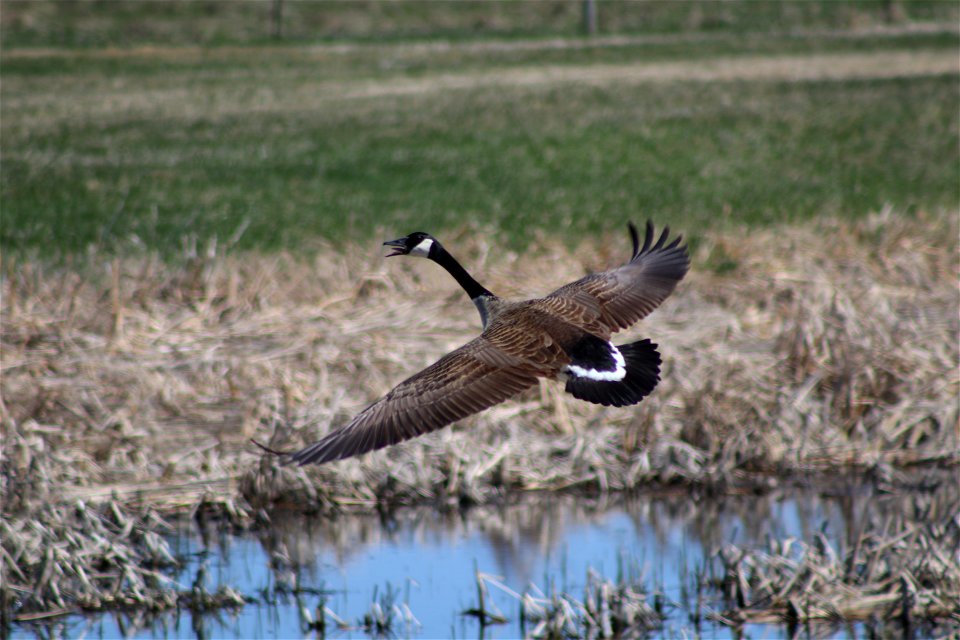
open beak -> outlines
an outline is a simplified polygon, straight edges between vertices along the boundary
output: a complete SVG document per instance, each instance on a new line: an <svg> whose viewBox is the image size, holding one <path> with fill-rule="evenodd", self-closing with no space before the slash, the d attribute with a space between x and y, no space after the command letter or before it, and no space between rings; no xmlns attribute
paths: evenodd
<svg viewBox="0 0 960 640"><path fill-rule="evenodd" d="M383 246L389 247L393 248L393 252L388 254L386 257L390 257L407 254L406 245L406 238L402 238L384 242Z"/></svg>

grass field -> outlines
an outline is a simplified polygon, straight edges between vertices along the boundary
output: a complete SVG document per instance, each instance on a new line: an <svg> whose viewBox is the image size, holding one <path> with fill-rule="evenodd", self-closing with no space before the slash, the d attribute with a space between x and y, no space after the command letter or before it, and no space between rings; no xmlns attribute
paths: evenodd
<svg viewBox="0 0 960 640"><path fill-rule="evenodd" d="M765 224L822 216L861 216L887 205L904 212L956 207L958 188L958 33L948 25L904 26L882 30L775 32L691 31L645 38L642 34L583 40L490 40L258 46L51 49L17 48L4 41L2 96L2 246L6 253L56 258L87 251L156 251L168 256L179 253L185 238L217 239L242 249L303 249L313 237L366 239L375 231L394 235L420 227L437 232L473 223L497 230L517 248L542 232L562 229L568 238L623 226L624 219L649 216L697 231L730 223Z"/></svg>

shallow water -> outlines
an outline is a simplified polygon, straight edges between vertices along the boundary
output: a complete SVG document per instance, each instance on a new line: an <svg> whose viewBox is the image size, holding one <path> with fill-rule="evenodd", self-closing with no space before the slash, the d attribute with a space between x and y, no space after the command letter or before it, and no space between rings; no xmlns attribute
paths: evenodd
<svg viewBox="0 0 960 640"><path fill-rule="evenodd" d="M687 492L601 499L578 497L529 497L516 504L444 512L426 508L402 509L391 515L374 514L309 518L281 513L272 513L272 525L259 533L230 534L219 528L185 524L171 537L176 553L187 561L176 577L183 590L202 583L211 592L227 584L253 600L240 609L194 616L187 609L149 617L114 614L63 617L44 625L14 627L13 637L227 637L294 638L320 635L307 625L321 604L352 627L339 630L328 616L327 635L339 638L365 638L375 634L362 628L362 619L374 602L398 605L390 631L396 637L510 638L523 635L533 626L521 627L517 594L564 591L581 600L589 569L614 582L621 576L639 576L649 594L661 593L667 619L650 637L766 638L788 635L786 627L750 625L736 631L706 619L706 614L724 607L715 594L703 600L697 616L696 580L710 565L709 557L722 545L761 546L767 538L795 538L808 542L821 531L841 553L866 521L875 521L898 509L896 497L846 490L840 496L826 496L811 490L795 490L762 496L696 497ZM483 628L463 611L478 605L476 571L497 578L487 581L489 607L500 611L510 622ZM809 629L816 637L852 637L865 633L862 624Z"/></svg>

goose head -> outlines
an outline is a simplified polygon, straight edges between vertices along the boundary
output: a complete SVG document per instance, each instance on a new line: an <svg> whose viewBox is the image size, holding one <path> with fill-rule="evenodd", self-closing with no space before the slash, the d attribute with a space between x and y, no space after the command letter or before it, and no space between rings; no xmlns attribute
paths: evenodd
<svg viewBox="0 0 960 640"><path fill-rule="evenodd" d="M403 237L395 240L384 242L383 245L393 249L392 253L388 254L387 257L403 255L408 255L426 258L435 257L440 244L432 236L424 232L415 232Z"/></svg>

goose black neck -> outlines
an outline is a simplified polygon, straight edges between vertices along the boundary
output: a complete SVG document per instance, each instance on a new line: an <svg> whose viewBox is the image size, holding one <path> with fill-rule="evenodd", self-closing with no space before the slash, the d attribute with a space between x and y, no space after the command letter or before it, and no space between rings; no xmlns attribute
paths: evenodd
<svg viewBox="0 0 960 640"><path fill-rule="evenodd" d="M444 268L460 285L472 300L484 297L497 297L480 284L460 265L461 264L441 246L436 246L431 259Z"/></svg>

